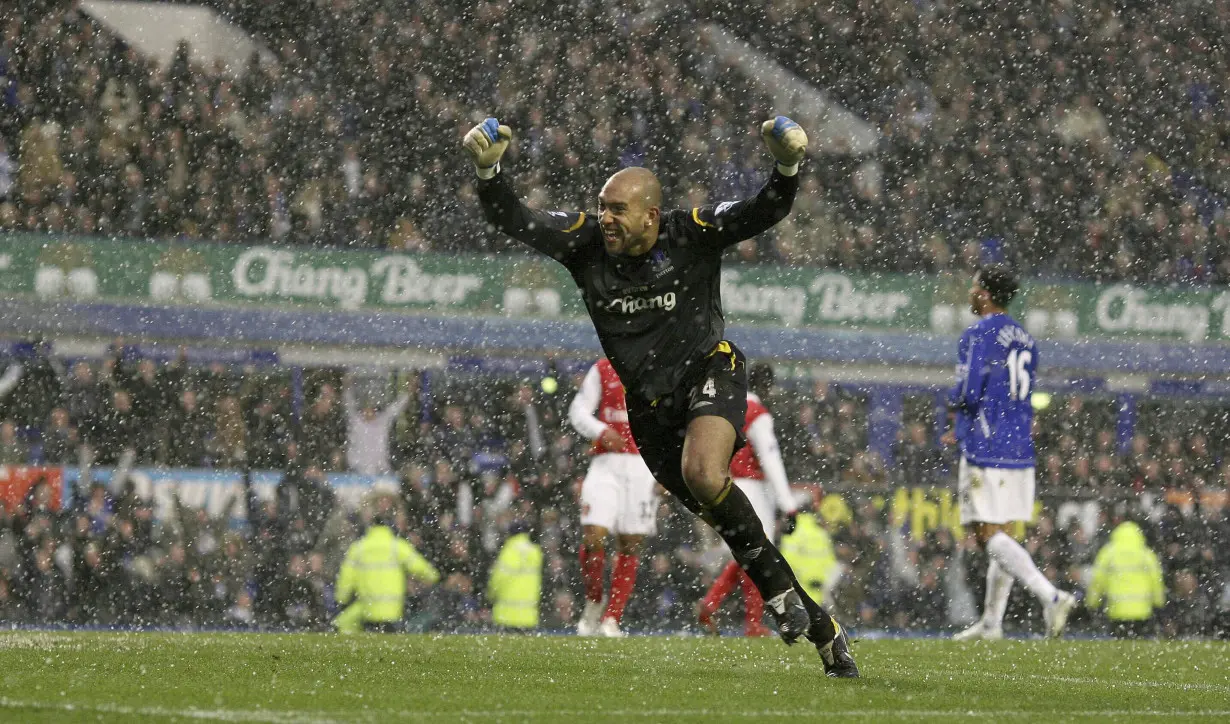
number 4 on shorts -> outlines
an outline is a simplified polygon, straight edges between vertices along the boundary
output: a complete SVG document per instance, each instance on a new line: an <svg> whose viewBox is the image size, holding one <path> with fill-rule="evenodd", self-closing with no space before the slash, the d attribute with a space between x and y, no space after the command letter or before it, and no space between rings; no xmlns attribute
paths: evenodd
<svg viewBox="0 0 1230 724"><path fill-rule="evenodd" d="M702 394L708 397L716 397L716 386L713 378L708 378L701 390Z"/></svg>

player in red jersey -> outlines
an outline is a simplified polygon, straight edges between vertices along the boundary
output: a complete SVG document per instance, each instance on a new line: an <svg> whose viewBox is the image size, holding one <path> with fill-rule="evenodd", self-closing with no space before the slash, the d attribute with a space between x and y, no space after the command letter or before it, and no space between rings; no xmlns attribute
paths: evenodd
<svg viewBox="0 0 1230 724"><path fill-rule="evenodd" d="M578 432L592 441L592 461L581 490L583 539L580 551L580 563L585 586L586 604L577 628L580 635L618 637L625 635L620 626L622 615L635 583L642 540L656 531L655 515L658 502L655 480L640 455L630 429L623 385L608 360L604 357L590 368L569 408L569 420ZM614 533L617 552L612 572L609 598L604 607L606 537Z"/></svg>
<svg viewBox="0 0 1230 724"><path fill-rule="evenodd" d="M769 393L773 383L773 368L764 362L749 367L747 403L744 434L751 444L740 449L731 460L730 470L736 484L748 497L770 540L776 537L776 515L779 509L787 521L782 533L787 534L793 530L797 507L789 485L773 425L773 419L760 397ZM698 617L701 623L712 631L718 631L712 616L737 583L742 587L745 606L745 635L750 636L768 636L773 632L763 625L764 602L758 590L737 562L731 560L717 577L698 608Z"/></svg>

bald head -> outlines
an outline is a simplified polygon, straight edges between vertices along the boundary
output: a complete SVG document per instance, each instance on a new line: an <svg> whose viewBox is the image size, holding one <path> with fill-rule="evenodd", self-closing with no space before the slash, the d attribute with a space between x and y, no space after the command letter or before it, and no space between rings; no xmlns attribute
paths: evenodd
<svg viewBox="0 0 1230 724"><path fill-rule="evenodd" d="M610 177L599 194L600 223L602 228L606 248L609 253L623 255L639 255L645 253L656 243L662 198L661 184L653 172L641 167L630 167L621 170Z"/></svg>
<svg viewBox="0 0 1230 724"><path fill-rule="evenodd" d="M610 176L604 187L604 194L608 190L618 190L625 199L637 199L643 204L644 208L661 207L662 199L661 185L656 175L651 171L642 167L627 167Z"/></svg>

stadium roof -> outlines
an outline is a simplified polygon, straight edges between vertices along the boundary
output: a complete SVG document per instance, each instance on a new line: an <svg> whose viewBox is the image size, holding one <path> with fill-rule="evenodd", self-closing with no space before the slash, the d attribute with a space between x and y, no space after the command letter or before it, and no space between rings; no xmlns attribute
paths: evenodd
<svg viewBox="0 0 1230 724"><path fill-rule="evenodd" d="M273 56L263 49L241 29L233 25L208 8L170 3L136 2L117 0L86 0L80 6L84 12L118 35L136 51L157 61L163 67L169 65L180 41L188 41L192 62L211 67L220 59L230 75L237 77L243 73L253 52L258 50L266 60L272 60Z"/></svg>

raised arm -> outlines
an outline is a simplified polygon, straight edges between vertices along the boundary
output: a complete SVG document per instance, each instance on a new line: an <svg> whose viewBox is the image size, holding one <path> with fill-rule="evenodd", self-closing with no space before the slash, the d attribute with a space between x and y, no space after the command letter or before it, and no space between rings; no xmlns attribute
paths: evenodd
<svg viewBox="0 0 1230 724"><path fill-rule="evenodd" d="M440 579L440 572L406 540L398 539L397 543L399 563L408 575L430 585L436 584Z"/></svg>
<svg viewBox="0 0 1230 724"><path fill-rule="evenodd" d="M352 419L358 417L360 411L350 379L344 381L342 396L345 411L348 417Z"/></svg>
<svg viewBox="0 0 1230 724"><path fill-rule="evenodd" d="M6 369L4 373L0 378L0 399L3 399L10 391L16 387L23 373L23 366L19 363L12 363Z"/></svg>
<svg viewBox="0 0 1230 724"><path fill-rule="evenodd" d="M755 196L746 199L693 208L685 222L694 237L711 246L722 249L765 232L789 215L799 187L798 168L806 152L807 138L805 132L794 122L783 115L762 123L762 137L776 162L770 177Z"/></svg>
<svg viewBox="0 0 1230 724"><path fill-rule="evenodd" d="M410 401L411 397L409 392L402 392L391 405L383 410L380 414L380 416L386 426L390 424L394 421L404 412Z"/></svg>
<svg viewBox="0 0 1230 724"><path fill-rule="evenodd" d="M491 117L467 132L462 145L472 157L478 177L478 195L485 219L498 230L567 265L576 252L588 244L597 243L598 223L583 212L557 211L543 211L529 207L520 200L511 184L502 173L499 161L512 139L512 130Z"/></svg>

